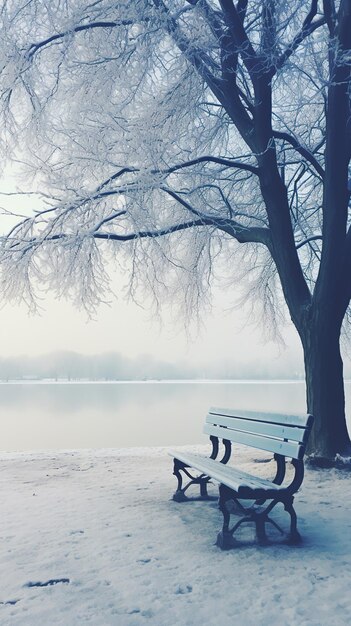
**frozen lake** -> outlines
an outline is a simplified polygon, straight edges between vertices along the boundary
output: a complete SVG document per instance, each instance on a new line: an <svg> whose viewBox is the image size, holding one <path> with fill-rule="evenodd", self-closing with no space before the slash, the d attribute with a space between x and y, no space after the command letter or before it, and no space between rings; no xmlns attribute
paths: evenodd
<svg viewBox="0 0 351 626"><path fill-rule="evenodd" d="M205 413L211 405L235 408L290 412L305 412L305 387L302 381L281 382L277 381L216 381L181 382L38 383L0 383L0 412L1 434L0 449L4 451L49 449L60 449L182 445L204 443L207 439L201 432ZM351 382L346 382L347 414L351 416Z"/></svg>

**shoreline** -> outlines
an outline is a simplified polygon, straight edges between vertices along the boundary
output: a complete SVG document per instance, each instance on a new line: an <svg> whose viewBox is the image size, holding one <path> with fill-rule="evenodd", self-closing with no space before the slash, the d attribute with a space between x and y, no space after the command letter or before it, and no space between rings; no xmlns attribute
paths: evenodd
<svg viewBox="0 0 351 626"><path fill-rule="evenodd" d="M105 385L122 384L207 384L288 384L305 383L304 379L301 378L291 379L216 379L196 378L198 379L158 379L136 380L132 379L124 380L101 380L79 379L74 380L64 379L24 379L0 380L0 385L43 384L59 385L64 384L74 385L97 384ZM351 381L351 379L345 379L345 383Z"/></svg>

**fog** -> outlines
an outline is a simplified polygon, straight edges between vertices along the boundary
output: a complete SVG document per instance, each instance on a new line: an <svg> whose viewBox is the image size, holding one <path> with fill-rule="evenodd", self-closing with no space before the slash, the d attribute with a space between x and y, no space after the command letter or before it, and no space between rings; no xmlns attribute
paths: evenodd
<svg viewBox="0 0 351 626"><path fill-rule="evenodd" d="M116 298L98 308L92 320L84 310L78 310L69 302L42 292L36 314L30 314L25 304L7 305L0 309L0 376L2 380L17 378L113 379L176 378L303 378L303 358L299 339L285 311L286 323L281 327L282 341L277 343L270 336L270 329L253 323L249 308L237 307L240 291L237 287L227 288L218 280L212 295L212 306L199 311L201 324L197 326L176 315L171 303L164 305L158 318L147 301L127 302L124 296L127 285L123 276L111 267L112 285ZM1 182L1 190L10 192L16 189L15 174L8 170ZM8 210L15 208L15 200L10 196L1 200ZM0 226L3 231L9 228L8 217L1 215ZM345 358L345 374L350 377L351 371L349 359ZM21 198L21 203L26 209L26 200Z"/></svg>
<svg viewBox="0 0 351 626"><path fill-rule="evenodd" d="M202 363L189 365L185 362L175 362L159 360L148 354L133 358L129 358L117 352L113 352L90 355L86 355L74 352L64 351L35 356L24 355L17 357L0 358L0 379L4 381L13 380L35 380L40 379L63 380L131 380L164 379L192 379L196 378L217 379L254 379L277 378L301 378L304 374L298 363L285 356L279 360L266 363L261 359L255 363L244 362L239 359L223 362L219 360L208 363Z"/></svg>
<svg viewBox="0 0 351 626"><path fill-rule="evenodd" d="M287 328L285 334L286 346L264 340L262 329L247 325L242 312L228 310L223 297L218 297L212 312L204 315L202 327L185 329L183 320L175 320L165 311L162 323L152 318L147 310L121 300L113 302L109 307L101 306L94 320L88 320L85 311L78 311L66 302L47 299L41 313L30 317L25 307L7 307L0 311L0 380L31 378L111 380L137 379L230 378L297 378L303 376L303 365L301 351L293 329Z"/></svg>

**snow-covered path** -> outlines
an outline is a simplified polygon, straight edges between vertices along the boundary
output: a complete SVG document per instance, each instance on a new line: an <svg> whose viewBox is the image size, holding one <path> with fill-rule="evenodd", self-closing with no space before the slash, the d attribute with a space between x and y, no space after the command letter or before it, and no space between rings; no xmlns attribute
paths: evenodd
<svg viewBox="0 0 351 626"><path fill-rule="evenodd" d="M0 532L0 565L1 571L0 626L73 626L85 624L96 626L218 626L276 626L342 626L351 623L351 514L351 475L337 470L308 471L301 491L296 498L299 526L305 542L300 546L272 545L263 548L254 543L229 552L222 552L213 545L221 523L221 517L215 502L174 503L170 498L175 487L171 460L163 449L136 449L128 451L119 450L0 454L1 515ZM246 468L267 472L269 464L252 464L252 460L243 455L241 459ZM282 522L286 518L277 511Z"/></svg>

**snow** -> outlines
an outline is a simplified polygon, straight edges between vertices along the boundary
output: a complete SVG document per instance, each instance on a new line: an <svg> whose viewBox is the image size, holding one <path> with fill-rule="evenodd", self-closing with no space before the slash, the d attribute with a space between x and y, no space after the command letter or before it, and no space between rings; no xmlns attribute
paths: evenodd
<svg viewBox="0 0 351 626"><path fill-rule="evenodd" d="M222 521L216 502L191 501L179 504L170 499L177 483L172 473L172 461L165 448L136 449L17 453L1 453L0 458L0 475L2 499L0 554L1 581L0 598L0 626L73 626L87 624L98 626L199 626L230 625L343 626L351 622L351 603L349 597L351 581L351 558L350 473L336 469L307 470L302 489L295 499L300 531L305 541L298 547L277 543L262 547L255 543L249 526L242 532L243 547L224 553L213 544ZM272 463L258 463L258 455L243 451L237 458L244 470L266 475L272 472ZM288 515L277 508L275 519L284 524L288 521ZM200 446L193 451L204 451Z"/></svg>

